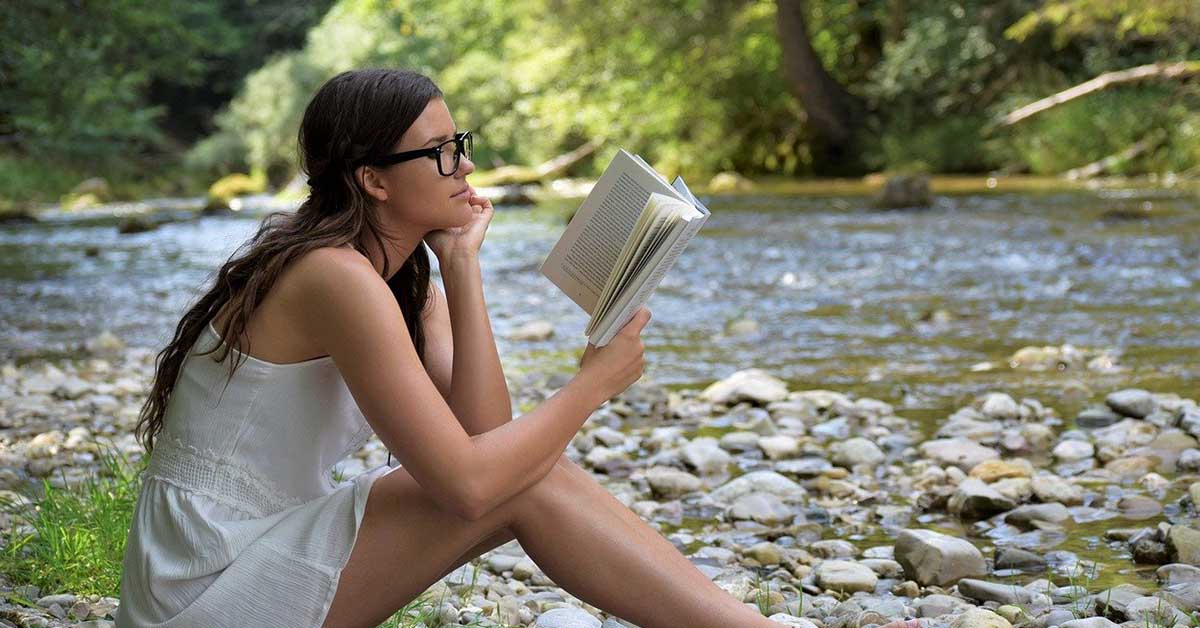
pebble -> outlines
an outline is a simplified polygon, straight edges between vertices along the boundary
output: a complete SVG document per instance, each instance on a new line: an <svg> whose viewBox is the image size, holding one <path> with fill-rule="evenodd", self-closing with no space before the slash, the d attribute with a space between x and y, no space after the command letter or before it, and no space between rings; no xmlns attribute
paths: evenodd
<svg viewBox="0 0 1200 628"><path fill-rule="evenodd" d="M825 589L842 592L852 593L858 591L873 592L878 581L878 577L875 572L865 566L854 562L841 560L825 560L816 566L813 573L817 585Z"/></svg>
<svg viewBox="0 0 1200 628"><path fill-rule="evenodd" d="M921 423L896 415L891 404L830 390L794 391L765 371L748 368L701 391L634 387L607 406L573 440L567 452L593 470L608 491L665 534L705 576L757 611L759 599L778 624L811 628L915 628L903 618L918 617L926 628L1049 628L1111 628L1103 617L1074 618L1079 599L1108 599L1084 610L1137 621L1162 608L1178 621L1200 606L1200 481L1179 471L1200 471L1200 409L1192 399L1131 389L1111 392L1079 414L1078 429L1064 430L1052 407L995 391L948 415L928 441ZM39 477L83 478L95 465L95 443L102 438L121 438L126 451L140 453L129 435L154 354L129 361L134 350L115 346L103 359L0 366L0 427L6 440L0 456L0 490L15 491ZM432 609L444 623L623 628L630 625L614 618L601 623L594 609L561 591L516 544L505 544L433 585L454 600ZM1127 546L1131 557L1105 558L1101 572L1125 574L1121 560L1157 566L1158 591L1118 586L1103 592L1085 586L1057 587L1044 578L1022 586L1006 580L1011 574L1054 572L1056 581L1089 568L1096 556L1063 550L1059 538L1118 515L1122 519L1098 532L1111 547ZM13 591L37 602L37 608L0 607L23 625L109 626L118 602L16 585ZM370 470L380 443L374 441L338 466L349 477ZM523 406L554 388L514 385Z"/></svg>

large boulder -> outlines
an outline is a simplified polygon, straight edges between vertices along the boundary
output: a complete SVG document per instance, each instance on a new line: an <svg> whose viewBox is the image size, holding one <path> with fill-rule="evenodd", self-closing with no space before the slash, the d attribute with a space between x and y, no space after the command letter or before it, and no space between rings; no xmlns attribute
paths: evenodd
<svg viewBox="0 0 1200 628"><path fill-rule="evenodd" d="M968 541L929 530L917 529L905 529L898 535L895 547L895 557L904 569L906 576L924 586L935 585L944 587L952 585L964 578L983 577L988 573L987 565L980 551Z"/></svg>

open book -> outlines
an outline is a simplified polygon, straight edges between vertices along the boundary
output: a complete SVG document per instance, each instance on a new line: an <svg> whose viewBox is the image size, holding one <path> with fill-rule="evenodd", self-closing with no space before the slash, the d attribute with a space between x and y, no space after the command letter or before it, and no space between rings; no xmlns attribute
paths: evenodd
<svg viewBox="0 0 1200 628"><path fill-rule="evenodd" d="M695 197L678 176L671 185L639 156L620 149L576 213L539 270L592 317L584 333L595 346L605 346L648 299L681 253L709 216L709 212Z"/></svg>

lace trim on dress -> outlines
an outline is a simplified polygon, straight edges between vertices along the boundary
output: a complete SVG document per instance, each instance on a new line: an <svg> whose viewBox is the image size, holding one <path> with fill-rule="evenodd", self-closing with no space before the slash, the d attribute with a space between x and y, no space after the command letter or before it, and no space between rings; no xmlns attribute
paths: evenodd
<svg viewBox="0 0 1200 628"><path fill-rule="evenodd" d="M173 484L196 491L233 508L248 512L258 517L266 516L303 502L302 497L289 495L271 482L248 468L222 458L210 449L201 449L183 442L176 435L161 440L153 451L147 470L147 477L157 477Z"/></svg>

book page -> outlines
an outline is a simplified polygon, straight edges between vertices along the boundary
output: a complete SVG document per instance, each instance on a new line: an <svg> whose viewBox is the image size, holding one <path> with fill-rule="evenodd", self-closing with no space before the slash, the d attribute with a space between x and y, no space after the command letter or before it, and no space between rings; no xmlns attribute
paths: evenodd
<svg viewBox="0 0 1200 628"><path fill-rule="evenodd" d="M627 243L605 286L584 334L590 334L595 324L608 310L610 305L620 294L632 274L643 265L644 261L655 249L670 227L670 222L674 215L663 201L669 202L673 200L654 192L647 202L637 226Z"/></svg>
<svg viewBox="0 0 1200 628"><path fill-rule="evenodd" d="M605 346L632 317L634 312L646 302L687 245L707 219L708 213L700 213L686 218L685 225L670 242L669 248L661 252L651 263L652 272L642 281L633 294L625 295L616 305L617 311L609 313L609 317L597 326L596 335L589 338L597 346Z"/></svg>
<svg viewBox="0 0 1200 628"><path fill-rule="evenodd" d="M669 215L668 222L656 233L652 235L642 255L635 259L615 289L612 300L616 302L628 294L631 285L640 285L644 270L664 247L664 243L672 239L680 231L679 211L674 211Z"/></svg>
<svg viewBox="0 0 1200 628"><path fill-rule="evenodd" d="M624 150L619 150L541 266L540 271L589 314L593 313L609 277L625 244L632 233L651 193L656 192L685 201L679 190L672 187L642 161Z"/></svg>

